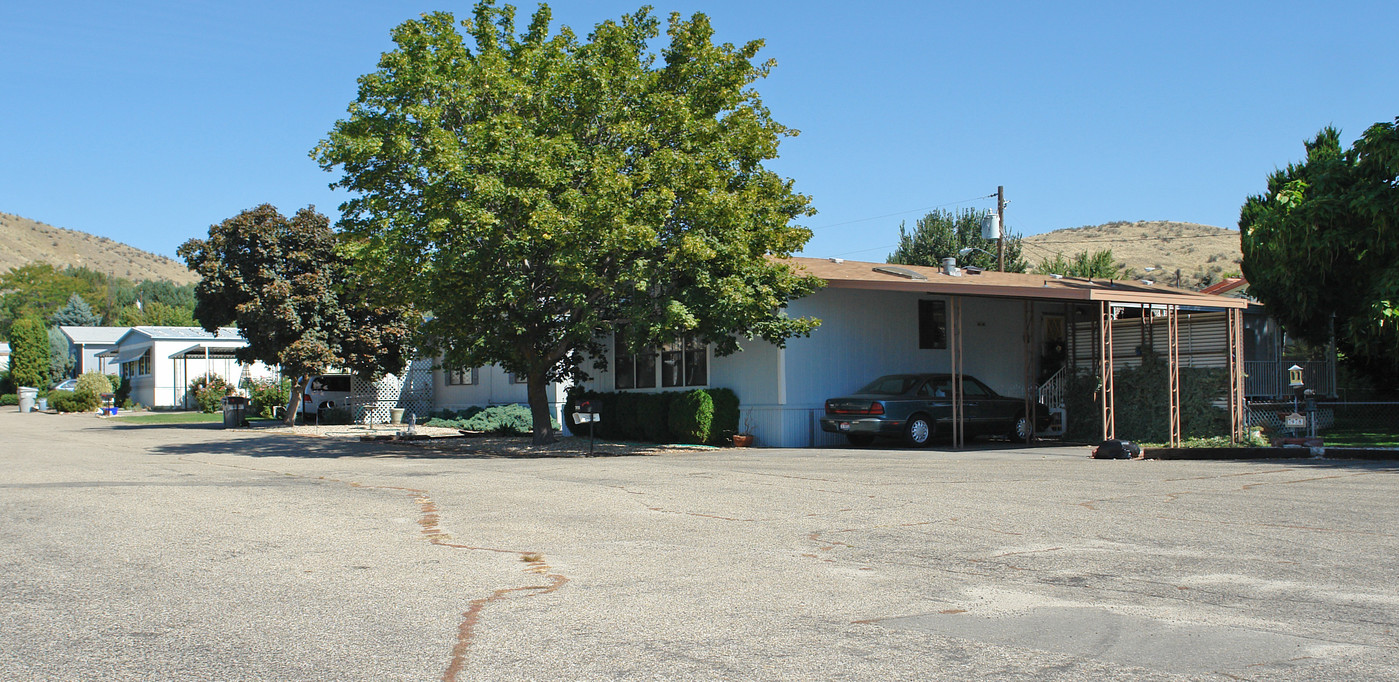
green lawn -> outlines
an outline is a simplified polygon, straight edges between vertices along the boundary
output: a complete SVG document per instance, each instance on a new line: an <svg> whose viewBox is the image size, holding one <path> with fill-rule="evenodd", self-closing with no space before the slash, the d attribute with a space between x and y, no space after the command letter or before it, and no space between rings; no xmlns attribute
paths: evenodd
<svg viewBox="0 0 1399 682"><path fill-rule="evenodd" d="M222 413L172 412L168 413L160 412L154 412L128 416L118 416L112 419L119 422L134 424L176 424L222 422Z"/></svg>
<svg viewBox="0 0 1399 682"><path fill-rule="evenodd" d="M1390 430L1386 430L1358 428L1339 428L1326 431L1320 434L1325 444L1329 447L1399 447L1399 435Z"/></svg>

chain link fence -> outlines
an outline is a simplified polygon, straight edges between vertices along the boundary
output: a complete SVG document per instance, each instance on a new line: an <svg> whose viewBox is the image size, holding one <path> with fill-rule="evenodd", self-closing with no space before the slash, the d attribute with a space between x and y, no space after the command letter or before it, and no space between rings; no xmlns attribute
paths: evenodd
<svg viewBox="0 0 1399 682"><path fill-rule="evenodd" d="M1330 446L1379 447L1399 447L1399 402L1346 402L1316 401L1314 416L1317 434ZM1292 400L1271 402L1251 402L1246 405L1246 419L1250 426L1262 426L1270 435L1284 435L1294 433L1305 435L1307 430L1289 428L1286 424L1286 416L1295 412ZM1306 400L1298 400L1295 405L1296 413L1309 415Z"/></svg>

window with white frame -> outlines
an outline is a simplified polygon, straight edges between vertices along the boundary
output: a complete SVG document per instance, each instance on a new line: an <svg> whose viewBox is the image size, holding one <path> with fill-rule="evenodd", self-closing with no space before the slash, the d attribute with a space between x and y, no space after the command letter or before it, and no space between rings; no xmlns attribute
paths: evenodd
<svg viewBox="0 0 1399 682"><path fill-rule="evenodd" d="M446 385L473 385L477 383L477 376L475 368L466 368L464 369L450 370L445 372L446 378Z"/></svg>
<svg viewBox="0 0 1399 682"><path fill-rule="evenodd" d="M151 350L148 349L143 355L136 359L125 362L120 364L120 375L124 378L129 378L137 376L143 376L151 374Z"/></svg>
<svg viewBox="0 0 1399 682"><path fill-rule="evenodd" d="M614 389L655 388L658 384L662 387L680 387L703 386L708 384L708 345L691 335L687 335L672 342L664 344L660 349L647 348L635 353L629 352L624 337L619 332L614 339Z"/></svg>

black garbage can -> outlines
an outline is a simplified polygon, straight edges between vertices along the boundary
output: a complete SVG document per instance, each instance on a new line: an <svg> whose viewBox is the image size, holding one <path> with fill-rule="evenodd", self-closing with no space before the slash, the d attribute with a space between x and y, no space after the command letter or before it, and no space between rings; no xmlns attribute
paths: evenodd
<svg viewBox="0 0 1399 682"><path fill-rule="evenodd" d="M241 396L227 396L222 400L223 418L223 428L237 428L242 427L245 423L245 417L249 399Z"/></svg>

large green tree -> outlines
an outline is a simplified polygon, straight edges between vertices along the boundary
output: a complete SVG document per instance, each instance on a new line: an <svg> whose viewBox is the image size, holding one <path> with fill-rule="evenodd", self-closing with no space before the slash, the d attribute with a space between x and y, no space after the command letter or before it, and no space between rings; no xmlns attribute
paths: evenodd
<svg viewBox="0 0 1399 682"><path fill-rule="evenodd" d="M482 1L459 27L451 14L433 13L393 29L394 50L383 55L378 70L362 77L350 114L313 153L325 169L344 171L336 185L351 191L341 226L364 242L363 261L394 279L394 287L434 315L421 329L423 349L441 354L449 367L495 363L526 378L537 443L552 439L546 382L583 376L584 354L603 362L603 341L623 326L630 346L655 345L686 333L696 335L721 355L739 350L739 338L760 337L779 345L816 327L818 320L785 316L787 302L813 291L820 281L797 272L781 259L802 247L811 234L792 221L812 213L808 198L762 164L776 157L780 138L797 134L772 119L753 86L773 65L754 61L763 43L715 44L708 18L671 16L659 62L648 47L660 30L649 8L599 25L582 41L567 26L552 32L549 7L541 5L524 33L516 34L513 8Z"/></svg>
<svg viewBox="0 0 1399 682"><path fill-rule="evenodd" d="M370 286L370 273L354 272L337 235L330 228L328 219L307 206L288 219L266 203L210 227L208 240L188 240L178 252L202 278L196 287L196 316L208 332L235 322L249 345L237 351L238 360L279 365L284 375L298 378L286 414L287 424L295 420L295 408L309 378L331 367L347 367L368 380L403 368L410 352L411 310L383 302L383 290Z"/></svg>
<svg viewBox="0 0 1399 682"><path fill-rule="evenodd" d="M1338 130L1328 127L1306 144L1306 160L1274 172L1268 179L1266 194L1249 197L1241 210L1240 222L1243 268L1252 296L1263 302L1289 333L1317 344L1326 343L1334 320L1338 349L1363 369L1392 380L1399 377L1399 124L1399 117L1394 123L1382 122L1370 127L1349 149L1342 149Z"/></svg>
<svg viewBox="0 0 1399 682"><path fill-rule="evenodd" d="M994 271L998 265L996 240L981 238L981 213L973 210L955 212L936 210L917 220L913 229L909 230L904 223L899 225L900 236L898 248L887 257L887 263L938 267L943 258L954 257L963 265L971 265ZM1004 236L1006 272L1024 272L1027 266L1022 254L1021 237L1007 232ZM959 251L968 247L976 249L963 257Z"/></svg>

